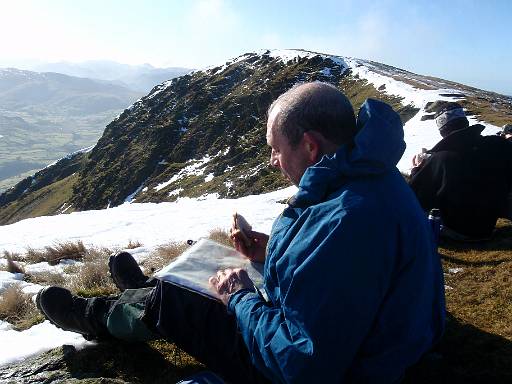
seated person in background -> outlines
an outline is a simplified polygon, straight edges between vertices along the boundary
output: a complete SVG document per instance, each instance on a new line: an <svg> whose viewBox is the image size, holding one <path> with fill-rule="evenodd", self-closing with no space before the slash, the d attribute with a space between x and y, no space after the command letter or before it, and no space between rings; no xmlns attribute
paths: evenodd
<svg viewBox="0 0 512 384"><path fill-rule="evenodd" d="M512 143L512 124L507 124L503 126L503 130L500 133L500 135ZM508 196L508 202L503 217L507 218L512 221L512 188Z"/></svg>
<svg viewBox="0 0 512 384"><path fill-rule="evenodd" d="M506 139L512 142L512 124L507 124L503 126L503 129L500 133L500 135L504 137Z"/></svg>
<svg viewBox="0 0 512 384"><path fill-rule="evenodd" d="M267 125L267 142L271 149L270 163L299 188L273 226L271 236L248 230L249 246L245 245L239 232L231 232L236 248L251 259L264 261L264 285L268 302L255 292L252 283L243 269L219 271L210 281L223 300L219 302L161 280L148 281L129 254L123 253L111 259L110 268L114 279L127 289L120 297L79 298L63 288L47 287L39 293L36 302L45 316L57 326L97 338L108 337L142 341L165 337L205 364L208 368L232 383L397 383L403 376L406 368L416 363L440 338L444 329L444 289L442 271L426 216L396 166L405 148L401 120L388 104L368 99L360 110L356 121L350 101L333 85L316 82L299 85L280 96L270 107Z"/></svg>
<svg viewBox="0 0 512 384"><path fill-rule="evenodd" d="M484 126L479 124L470 126L462 107L457 103L445 102L435 117L438 128L443 139L430 150L424 151L413 159L414 166L409 183L424 210L428 211L433 208L439 208L444 227L442 235L461 241L482 240L490 238L499 217L507 217L507 197L512 188L512 143L499 136L481 136Z"/></svg>

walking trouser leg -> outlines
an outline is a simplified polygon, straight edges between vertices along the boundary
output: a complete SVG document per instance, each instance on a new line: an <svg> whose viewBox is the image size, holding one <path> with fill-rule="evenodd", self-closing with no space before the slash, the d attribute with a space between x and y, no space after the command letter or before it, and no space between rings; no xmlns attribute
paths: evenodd
<svg viewBox="0 0 512 384"><path fill-rule="evenodd" d="M128 289L124 291L111 307L108 314L106 325L108 330L111 335L119 339L131 342L141 342L153 340L159 338L159 335L151 331L142 319L145 308L145 304L153 288L139 288L137 289Z"/></svg>
<svg viewBox="0 0 512 384"><path fill-rule="evenodd" d="M167 282L159 282L148 297L143 320L154 333L158 333L204 364L210 369L231 383L266 383L270 382L253 366L248 350L241 335L238 331L235 317L227 312L226 308L222 303Z"/></svg>

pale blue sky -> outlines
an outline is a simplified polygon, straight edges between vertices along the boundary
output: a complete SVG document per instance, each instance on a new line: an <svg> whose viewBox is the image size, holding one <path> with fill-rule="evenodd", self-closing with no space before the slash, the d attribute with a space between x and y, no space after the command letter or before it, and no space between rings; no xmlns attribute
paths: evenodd
<svg viewBox="0 0 512 384"><path fill-rule="evenodd" d="M148 63L158 66L181 66L197 68L218 64L246 52L269 48L299 48L378 61L422 74L436 76L512 95L512 0L445 0L415 1L383 0L379 1L329 0L318 2L299 0L290 1L198 0L179 1L167 0L50 0L17 1L0 0L0 66L22 66L37 60L54 62L63 60L74 61L105 59L132 64Z"/></svg>

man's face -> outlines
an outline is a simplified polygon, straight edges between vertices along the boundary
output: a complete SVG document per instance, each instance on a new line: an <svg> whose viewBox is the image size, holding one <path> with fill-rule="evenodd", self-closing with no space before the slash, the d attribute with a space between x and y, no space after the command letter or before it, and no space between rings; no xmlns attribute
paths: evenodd
<svg viewBox="0 0 512 384"><path fill-rule="evenodd" d="M301 178L305 171L312 163L309 159L302 142L295 147L290 146L288 139L279 132L278 127L279 121L278 116L280 108L276 105L272 110L267 123L267 143L271 148L270 164L275 167L279 167L283 175L291 181L294 185L298 186Z"/></svg>

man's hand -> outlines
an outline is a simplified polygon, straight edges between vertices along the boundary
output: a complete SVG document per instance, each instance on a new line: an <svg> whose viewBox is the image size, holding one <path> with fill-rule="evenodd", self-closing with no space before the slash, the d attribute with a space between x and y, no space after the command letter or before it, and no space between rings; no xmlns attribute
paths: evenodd
<svg viewBox="0 0 512 384"><path fill-rule="evenodd" d="M426 148L422 148L420 153L419 153L415 155L414 156L412 160L413 167L417 167L421 166L422 162L430 156L430 154L428 153Z"/></svg>
<svg viewBox="0 0 512 384"><path fill-rule="evenodd" d="M232 227L230 231L230 236L233 242L233 244L236 250L241 253L252 261L257 262L264 263L266 255L266 249L269 238L266 234L254 231L244 231L245 237L249 239L250 243L250 246L247 246L245 239L240 230Z"/></svg>
<svg viewBox="0 0 512 384"><path fill-rule="evenodd" d="M216 276L209 277L209 282L212 287L220 296L222 302L227 305L230 295L241 289L247 288L250 289L254 289L254 285L252 281L245 270L240 268L228 269L218 271Z"/></svg>

